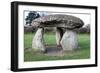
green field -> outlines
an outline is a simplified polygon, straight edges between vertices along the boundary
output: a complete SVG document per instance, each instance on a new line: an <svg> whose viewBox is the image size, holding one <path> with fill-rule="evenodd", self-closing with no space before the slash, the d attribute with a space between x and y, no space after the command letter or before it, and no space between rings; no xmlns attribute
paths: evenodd
<svg viewBox="0 0 100 73"><path fill-rule="evenodd" d="M25 47L24 52L24 61L39 61L54 60L62 60L77 59L85 59L90 58L90 35L88 34L78 34L79 47L81 47L79 49L71 52L67 52L67 53L63 55L65 56L50 56L43 54L38 54L38 55L33 53L31 50L31 44L32 46L31 42L32 44L32 39L34 35L33 33L25 33L24 38L24 49ZM51 33L46 33L44 36L45 43L48 44L56 44L55 34Z"/></svg>

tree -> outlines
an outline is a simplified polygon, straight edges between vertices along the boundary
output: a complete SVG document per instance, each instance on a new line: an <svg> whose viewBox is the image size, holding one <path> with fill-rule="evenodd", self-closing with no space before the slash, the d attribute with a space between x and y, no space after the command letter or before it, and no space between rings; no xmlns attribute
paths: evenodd
<svg viewBox="0 0 100 73"><path fill-rule="evenodd" d="M32 20L36 19L36 18L40 17L39 13L38 13L35 11L31 11L27 14L29 15L25 18L26 24L27 25L28 23L31 27Z"/></svg>
<svg viewBox="0 0 100 73"><path fill-rule="evenodd" d="M90 24L88 24L84 27L87 29L87 33L90 33Z"/></svg>

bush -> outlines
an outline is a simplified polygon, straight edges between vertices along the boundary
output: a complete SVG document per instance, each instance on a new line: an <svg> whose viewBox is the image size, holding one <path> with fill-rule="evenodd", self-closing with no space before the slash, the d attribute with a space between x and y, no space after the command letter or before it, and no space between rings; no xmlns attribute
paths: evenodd
<svg viewBox="0 0 100 73"><path fill-rule="evenodd" d="M24 26L24 32L26 33L35 32L36 30L37 29L31 26Z"/></svg>
<svg viewBox="0 0 100 73"><path fill-rule="evenodd" d="M81 33L88 33L89 35L90 31L90 24L87 24L87 25L81 28L77 29L75 29L76 32Z"/></svg>

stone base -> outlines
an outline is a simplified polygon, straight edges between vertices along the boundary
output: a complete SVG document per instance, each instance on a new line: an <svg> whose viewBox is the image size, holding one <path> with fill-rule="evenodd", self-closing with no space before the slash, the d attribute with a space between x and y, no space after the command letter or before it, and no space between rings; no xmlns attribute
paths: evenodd
<svg viewBox="0 0 100 73"><path fill-rule="evenodd" d="M36 51L45 51L45 48L43 38L43 28L38 28L38 29L33 39L32 44L32 49Z"/></svg>
<svg viewBox="0 0 100 73"><path fill-rule="evenodd" d="M78 48L78 42L77 33L71 30L66 30L66 31L63 36L61 42L60 42L63 49L63 50L67 51L71 51Z"/></svg>
<svg viewBox="0 0 100 73"><path fill-rule="evenodd" d="M62 29L57 27L56 30L56 40L57 46L61 46L60 43L61 40L63 35L63 30Z"/></svg>

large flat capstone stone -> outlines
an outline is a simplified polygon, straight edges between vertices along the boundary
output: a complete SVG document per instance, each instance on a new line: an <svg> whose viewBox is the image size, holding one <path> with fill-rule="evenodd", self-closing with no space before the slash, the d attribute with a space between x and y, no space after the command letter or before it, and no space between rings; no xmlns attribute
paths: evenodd
<svg viewBox="0 0 100 73"><path fill-rule="evenodd" d="M35 27L61 27L70 29L79 28L83 26L84 25L83 21L79 18L71 15L64 15L57 14L53 15L49 15L41 17L38 18L32 21L32 26Z"/></svg>

